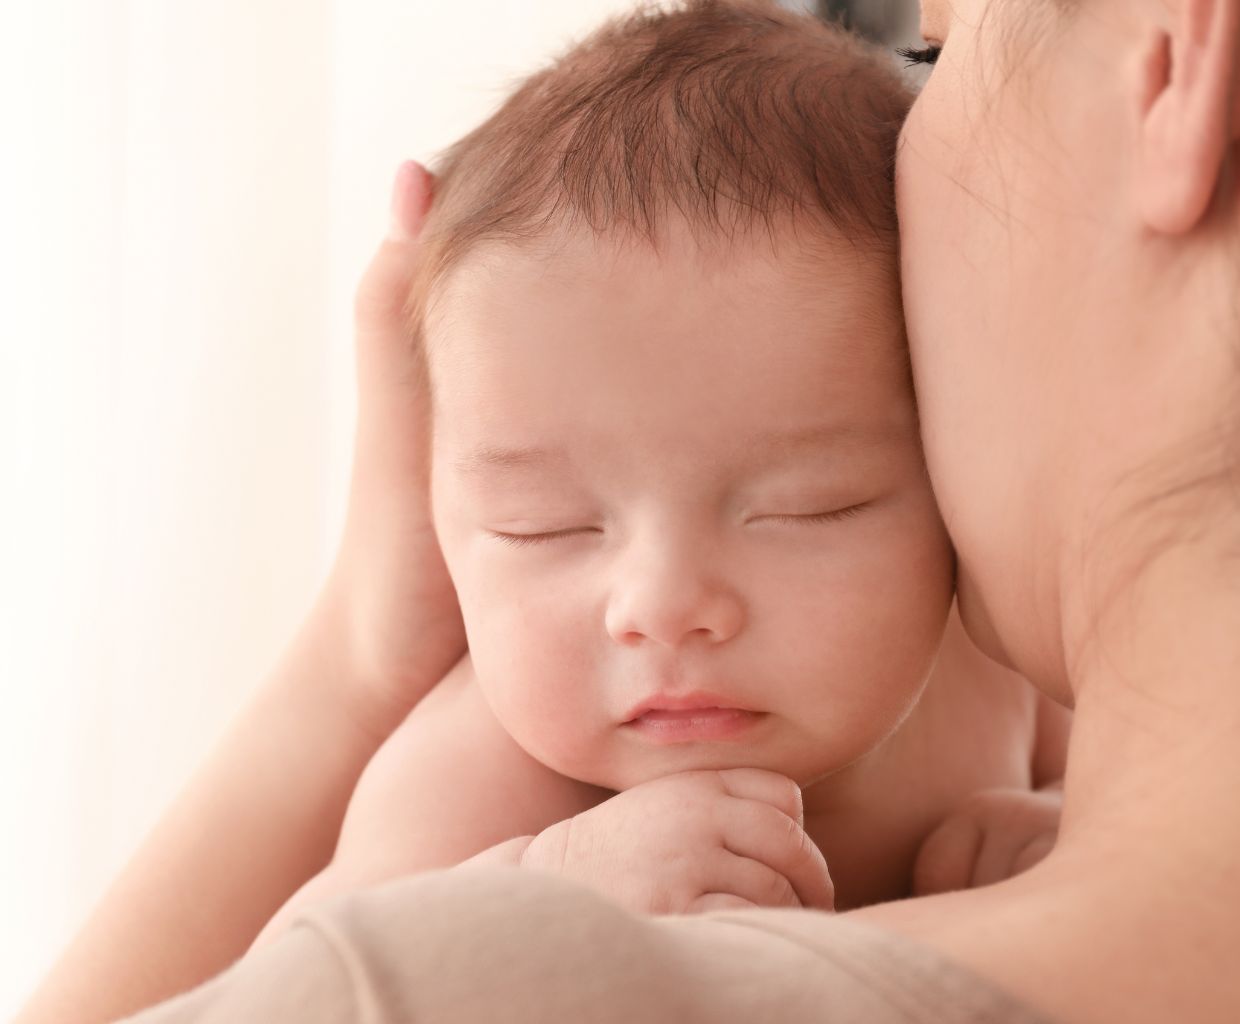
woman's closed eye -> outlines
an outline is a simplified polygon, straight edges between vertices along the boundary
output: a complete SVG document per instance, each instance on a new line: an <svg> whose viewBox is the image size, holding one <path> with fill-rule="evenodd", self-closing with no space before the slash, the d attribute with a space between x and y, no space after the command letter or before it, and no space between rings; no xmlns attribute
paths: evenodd
<svg viewBox="0 0 1240 1024"><path fill-rule="evenodd" d="M932 66L936 64L941 54L943 48L939 45L930 44L924 47L899 47L896 52L906 63L910 67L921 65L927 65Z"/></svg>

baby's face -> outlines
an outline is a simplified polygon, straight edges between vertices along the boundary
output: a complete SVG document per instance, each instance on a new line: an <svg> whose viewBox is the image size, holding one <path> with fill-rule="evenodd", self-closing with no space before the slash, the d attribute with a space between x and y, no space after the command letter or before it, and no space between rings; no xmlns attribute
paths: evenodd
<svg viewBox="0 0 1240 1024"><path fill-rule="evenodd" d="M426 327L436 404L432 494L437 530L459 595L476 672L498 718L529 754L565 775L618 790L676 771L741 766L770 768L809 784L863 756L893 731L918 697L937 650L951 596L951 554L923 467L892 264L868 252L843 248L834 256L737 245L707 256L682 237L660 252L574 237L554 254L537 257L508 247L470 258L444 285Z"/></svg>

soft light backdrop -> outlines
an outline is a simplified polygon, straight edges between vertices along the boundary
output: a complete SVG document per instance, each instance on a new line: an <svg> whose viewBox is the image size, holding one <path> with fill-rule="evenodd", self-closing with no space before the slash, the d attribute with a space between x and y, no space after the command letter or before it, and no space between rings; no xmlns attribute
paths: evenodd
<svg viewBox="0 0 1240 1024"><path fill-rule="evenodd" d="M11 1015L285 642L324 573L342 517L354 404L349 317L353 286L384 229L391 176L401 158L426 158L486 115L514 76L531 68L624 0L456 3L400 0L220 0L208 5L152 0L42 0L37 4L5 2L0 107L0 663L5 699L0 738L0 886L0 1019Z"/></svg>
<svg viewBox="0 0 1240 1024"><path fill-rule="evenodd" d="M487 114L512 80L629 0L220 0L208 5L162 0L2 0L4 36L0 73L0 669L5 701L0 724L0 1017L10 1017L286 641L326 569L342 519L354 407L350 315L353 286L385 227L390 179L401 158L427 158Z"/></svg>

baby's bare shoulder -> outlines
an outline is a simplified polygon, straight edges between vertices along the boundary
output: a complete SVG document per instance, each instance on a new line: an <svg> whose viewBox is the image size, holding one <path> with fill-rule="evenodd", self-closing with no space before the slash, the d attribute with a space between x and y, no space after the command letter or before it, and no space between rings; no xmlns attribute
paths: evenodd
<svg viewBox="0 0 1240 1024"><path fill-rule="evenodd" d="M1030 786L1030 769L1037 740L1037 692L1028 682L985 656L972 644L954 611L948 625L937 664L922 698L908 721L909 742L899 749L908 757L908 771L922 781L918 784L938 789L940 801L952 802L980 789Z"/></svg>
<svg viewBox="0 0 1240 1024"><path fill-rule="evenodd" d="M467 655L397 728L367 766L349 803L334 862L354 874L391 876L453 865L508 838L536 833L599 802L607 794L556 773L531 757L508 734L488 708Z"/></svg>

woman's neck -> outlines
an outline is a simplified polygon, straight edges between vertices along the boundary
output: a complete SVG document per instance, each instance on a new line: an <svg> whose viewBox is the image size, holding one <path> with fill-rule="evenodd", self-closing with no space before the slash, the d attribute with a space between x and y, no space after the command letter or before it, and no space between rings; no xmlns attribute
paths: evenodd
<svg viewBox="0 0 1240 1024"><path fill-rule="evenodd" d="M1240 976L1232 969L1240 932L1240 813L1240 592L1234 560L1185 548L1164 551L1103 615L1068 623L1088 645L1075 649L1077 706L1065 785L1065 806L1059 841L1053 853L1034 869L996 886L862 909L853 916L923 941L1057 1019L1075 1022L1231 1021L1240 1002Z"/></svg>
<svg viewBox="0 0 1240 1024"><path fill-rule="evenodd" d="M1106 608L1087 621L1067 622L1067 636L1080 638L1075 653L1077 708L1067 773L1061 843L1064 851L1112 853L1122 846L1125 859L1172 861L1165 869L1182 868L1240 888L1240 700L1240 574L1236 570L1240 549L1197 542L1167 548L1154 556Z"/></svg>

